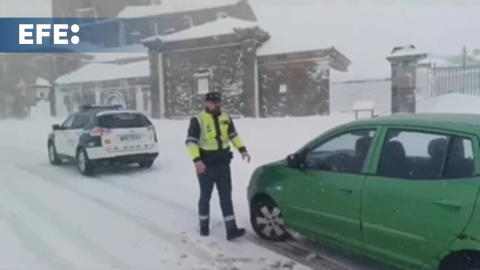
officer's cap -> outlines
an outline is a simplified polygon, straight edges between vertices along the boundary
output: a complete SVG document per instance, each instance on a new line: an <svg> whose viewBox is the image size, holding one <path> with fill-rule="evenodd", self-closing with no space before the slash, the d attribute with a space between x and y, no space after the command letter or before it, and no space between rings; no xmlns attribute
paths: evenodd
<svg viewBox="0 0 480 270"><path fill-rule="evenodd" d="M210 92L205 95L205 101L221 101L221 94L218 92Z"/></svg>

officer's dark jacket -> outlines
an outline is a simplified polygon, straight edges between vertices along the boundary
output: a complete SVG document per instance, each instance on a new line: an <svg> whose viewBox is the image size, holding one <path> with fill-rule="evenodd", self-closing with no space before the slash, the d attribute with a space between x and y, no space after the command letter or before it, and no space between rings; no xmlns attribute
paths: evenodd
<svg viewBox="0 0 480 270"><path fill-rule="evenodd" d="M204 110L196 116L191 118L186 142L190 156L194 162L201 160L205 162L211 162L223 160L230 160L232 156L230 149L230 142L241 152L246 152L246 148L243 143L237 132L232 119L228 114L223 112L219 115L216 115Z"/></svg>

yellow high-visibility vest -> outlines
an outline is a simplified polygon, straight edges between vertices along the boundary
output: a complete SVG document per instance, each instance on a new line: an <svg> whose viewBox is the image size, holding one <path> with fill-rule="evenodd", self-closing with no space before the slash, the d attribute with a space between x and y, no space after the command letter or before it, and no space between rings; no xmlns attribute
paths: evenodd
<svg viewBox="0 0 480 270"><path fill-rule="evenodd" d="M200 128L200 134L193 137L187 137L187 145L190 156L195 162L201 158L201 151L208 152L228 150L230 142L231 141L235 148L240 151L246 151L245 147L242 141L231 122L232 120L228 114L223 112L218 117L218 126L216 123L214 116L204 110L195 117L196 118ZM232 129L229 129L231 125Z"/></svg>
<svg viewBox="0 0 480 270"><path fill-rule="evenodd" d="M222 112L218 117L218 127L216 127L215 122L213 115L206 112L207 111L203 111L196 116L198 122L200 126L201 131L200 136L198 143L198 147L203 150L210 151L225 149L229 149L229 138L228 129L230 121L230 118L228 114ZM219 130L220 134L216 134Z"/></svg>

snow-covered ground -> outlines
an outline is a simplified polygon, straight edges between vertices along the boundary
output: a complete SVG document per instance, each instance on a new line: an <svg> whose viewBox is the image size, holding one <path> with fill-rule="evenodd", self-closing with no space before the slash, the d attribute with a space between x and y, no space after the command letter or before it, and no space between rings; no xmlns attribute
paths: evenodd
<svg viewBox="0 0 480 270"><path fill-rule="evenodd" d="M441 96L428 98L417 97L417 111L421 113L480 113L480 96L475 96L455 93L451 93Z"/></svg>
<svg viewBox="0 0 480 270"><path fill-rule="evenodd" d="M45 115L48 105L41 104L32 110L32 118L25 120L8 120L0 122L0 233L0 264L3 269L221 269L306 269L305 267L256 244L248 237L232 242L227 242L216 193L212 201L212 237L200 238L197 232L197 210L198 186L193 167L184 145L188 120L155 121L161 147L161 156L151 170L125 169L105 172L94 178L81 177L73 166L51 166L48 162L46 148L46 137L52 124L59 123L64 119L52 119ZM237 153L232 165L235 209L239 225L244 226L252 234L249 223L246 190L251 173L259 165L282 158L300 147L306 142L329 128L354 119L352 114L340 114L326 117L289 118L279 119L240 119L235 123L254 160L249 164L242 161ZM420 111L450 112L462 102L464 112L479 112L480 98L447 95L439 98L426 100L417 104Z"/></svg>
<svg viewBox="0 0 480 270"><path fill-rule="evenodd" d="M0 122L0 233L0 266L8 269L214 269L306 269L298 263L292 268L292 261L250 242L247 238L227 243L216 194L212 202L212 237L200 238L197 232L197 210L198 186L193 167L184 145L188 121L155 121L161 147L161 156L151 170L127 169L113 172L108 171L94 178L86 178L79 175L74 166L53 167L48 162L46 148L46 137L52 124L60 122L64 119L53 119L40 115L47 108L43 107L34 108L32 118L27 120L9 120ZM243 139L250 150L253 160L250 164L245 163L237 156L233 163L234 191L235 208L239 224L250 230L246 197L246 188L252 170L260 164L282 158L326 129L352 119L350 115L339 116L264 120L238 120L237 125ZM285 131L294 132L294 136L284 136Z"/></svg>

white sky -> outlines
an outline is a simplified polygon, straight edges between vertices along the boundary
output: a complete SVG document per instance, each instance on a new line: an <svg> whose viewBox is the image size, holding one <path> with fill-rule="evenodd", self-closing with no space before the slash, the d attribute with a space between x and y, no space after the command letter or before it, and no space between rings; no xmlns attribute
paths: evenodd
<svg viewBox="0 0 480 270"><path fill-rule="evenodd" d="M390 76L390 68L385 58L394 46L401 44L415 44L418 49L437 54L452 54L459 53L465 44L469 49L480 48L480 36L477 29L480 24L480 4L472 5L479 0L330 0L249 0L259 19L261 26L280 42L291 40L302 40L297 44L314 45L321 47L327 47L334 46L347 56L353 62L348 77L352 79L369 77ZM0 17L51 17L51 0L0 0ZM368 3L381 3L382 5L368 5ZM414 3L417 5L409 5L404 3ZM440 2L450 4L446 5L439 4Z"/></svg>
<svg viewBox="0 0 480 270"><path fill-rule="evenodd" d="M51 12L52 8L51 4L51 0L0 0L0 17L51 17Z"/></svg>
<svg viewBox="0 0 480 270"><path fill-rule="evenodd" d="M347 1L335 0L336 5L327 5L319 3L331 0L318 1L310 0L294 0L302 3L280 0L283 4L273 4L276 0L252 0L251 2L258 17L260 26L272 35L272 39L284 46L284 43L293 42L300 50L302 46L310 47L314 45L326 48L334 46L349 58L353 62L348 74L336 74L338 80L349 79L360 79L390 76L390 66L386 59L394 46L410 44L414 44L418 49L432 54L445 55L460 54L464 44L470 49L480 47L480 37L477 33L480 22L480 4L474 5L454 5L429 4L411 5L347 5L340 3Z"/></svg>

